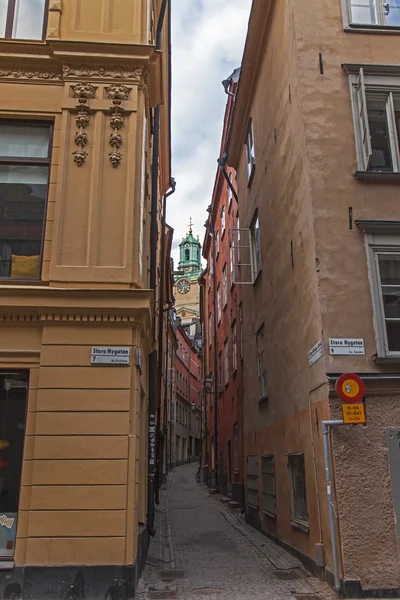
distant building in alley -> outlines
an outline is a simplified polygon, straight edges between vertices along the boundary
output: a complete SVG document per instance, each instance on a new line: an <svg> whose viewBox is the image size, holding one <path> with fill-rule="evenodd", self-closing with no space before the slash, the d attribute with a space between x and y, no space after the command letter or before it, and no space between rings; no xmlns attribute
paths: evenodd
<svg viewBox="0 0 400 600"><path fill-rule="evenodd" d="M400 215L399 202L400 158L398 116L400 109L400 38L394 34L400 27L399 4L331 0L284 2L254 0L229 138L228 164L236 170L240 209L240 228L233 229L235 281L242 284L244 347L244 431L246 518L302 558L307 566L341 588L346 597L400 597L400 507L399 466L400 408ZM341 373L355 373L364 377L367 424L322 428L322 421L342 419L341 402L335 392L335 383ZM326 483L323 441L329 434L334 476ZM333 493L335 515L329 521L327 491Z"/></svg>
<svg viewBox="0 0 400 600"><path fill-rule="evenodd" d="M207 395L208 448L206 453L212 461L207 464L210 471L210 485L216 485L222 493L243 504L244 499L243 488L243 349L241 288L235 285L232 241L230 237L230 230L239 228L239 207L233 190L236 188L235 171L231 168L225 171L232 187L229 186L222 170L219 168L216 175L212 199L209 211L203 248L203 255L207 262L208 270L207 283L203 290L203 344L207 351L207 361L204 365L204 378L210 380L210 391ZM237 70L224 82L228 95L221 145L221 157L224 154L233 107L233 95L237 87L239 70Z"/></svg>

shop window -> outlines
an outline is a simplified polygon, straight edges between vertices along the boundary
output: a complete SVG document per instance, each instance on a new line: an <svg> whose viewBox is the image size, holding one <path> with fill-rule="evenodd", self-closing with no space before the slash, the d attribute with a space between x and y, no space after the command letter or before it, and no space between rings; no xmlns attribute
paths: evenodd
<svg viewBox="0 0 400 600"><path fill-rule="evenodd" d="M44 124L40 124L0 122L0 278L20 280L36 280L40 278L45 219L49 176L52 126Z"/></svg>
<svg viewBox="0 0 400 600"><path fill-rule="evenodd" d="M48 0L0 0L0 37L25 40L40 40L45 38L45 31L47 23Z"/></svg>

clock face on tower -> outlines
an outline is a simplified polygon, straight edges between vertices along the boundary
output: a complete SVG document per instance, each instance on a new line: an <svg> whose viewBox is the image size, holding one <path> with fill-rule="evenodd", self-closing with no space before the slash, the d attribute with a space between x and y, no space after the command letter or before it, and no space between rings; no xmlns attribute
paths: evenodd
<svg viewBox="0 0 400 600"><path fill-rule="evenodd" d="M189 280L187 279L181 279L177 284L177 288L179 293L181 294L185 294L189 292L191 285Z"/></svg>

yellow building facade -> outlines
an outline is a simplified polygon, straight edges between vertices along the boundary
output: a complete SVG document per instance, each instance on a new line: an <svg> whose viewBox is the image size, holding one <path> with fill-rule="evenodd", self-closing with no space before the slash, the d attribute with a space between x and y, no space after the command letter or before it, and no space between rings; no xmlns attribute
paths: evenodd
<svg viewBox="0 0 400 600"><path fill-rule="evenodd" d="M4 14L0 9L0 246L0 597L96 597L132 598L148 540L148 464L154 464L154 443L148 444L149 418L149 403L157 404L150 368L156 370L158 291L156 268L162 197L170 182L169 89L169 12L166 0L47 0L16 2L9 0ZM155 154L155 115L159 134Z"/></svg>

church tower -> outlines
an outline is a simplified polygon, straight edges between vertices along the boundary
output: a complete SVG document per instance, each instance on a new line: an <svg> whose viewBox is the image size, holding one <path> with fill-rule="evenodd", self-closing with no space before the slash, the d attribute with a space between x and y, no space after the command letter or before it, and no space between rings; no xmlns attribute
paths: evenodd
<svg viewBox="0 0 400 600"><path fill-rule="evenodd" d="M179 246L180 250L180 260L178 264L178 269L179 273L175 278L175 282L174 291L177 316L181 318L183 324L188 323L200 318L200 292L198 278L202 272L201 259L201 245L199 239L193 236L192 222L190 222L188 235L182 240Z"/></svg>

